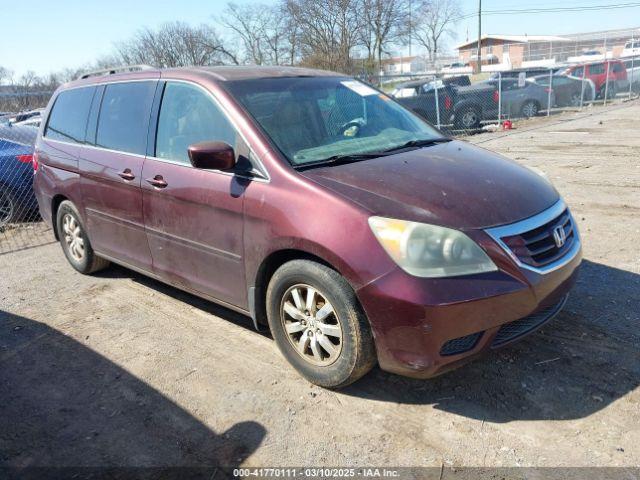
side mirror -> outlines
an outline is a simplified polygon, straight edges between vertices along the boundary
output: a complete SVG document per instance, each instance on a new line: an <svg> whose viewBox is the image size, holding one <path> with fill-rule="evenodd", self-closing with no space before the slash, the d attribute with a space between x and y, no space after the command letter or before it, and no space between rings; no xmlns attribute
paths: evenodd
<svg viewBox="0 0 640 480"><path fill-rule="evenodd" d="M228 144L224 142L214 141L206 141L190 145L188 148L188 153L192 166L199 169L229 170L235 166L236 160L234 149Z"/></svg>

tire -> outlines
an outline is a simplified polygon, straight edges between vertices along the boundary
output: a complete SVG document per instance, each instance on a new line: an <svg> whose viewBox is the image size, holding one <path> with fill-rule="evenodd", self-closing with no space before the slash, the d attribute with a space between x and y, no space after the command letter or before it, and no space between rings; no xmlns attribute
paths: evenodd
<svg viewBox="0 0 640 480"><path fill-rule="evenodd" d="M348 385L365 375L376 363L375 347L369 324L352 288L340 274L330 268L310 260L293 260L281 266L272 277L266 293L266 308L269 325L276 344L289 363L309 382L322 387L335 389ZM309 289L313 289L312 302L308 302ZM307 305L313 305L309 311Z"/></svg>
<svg viewBox="0 0 640 480"><path fill-rule="evenodd" d="M477 109L470 107L465 107L459 111L456 115L456 127L460 129L470 130L479 128L481 120L481 116Z"/></svg>
<svg viewBox="0 0 640 480"><path fill-rule="evenodd" d="M613 99L616 97L617 93L617 88L614 82L610 84L608 90L606 90L604 86L602 92L603 98L605 95L605 90L606 92L607 101L608 100Z"/></svg>
<svg viewBox="0 0 640 480"><path fill-rule="evenodd" d="M577 93L573 93L569 101L569 106L575 107L579 107L581 102L581 94Z"/></svg>
<svg viewBox="0 0 640 480"><path fill-rule="evenodd" d="M3 227L17 220L18 216L18 205L15 197L10 190L1 185L0 186L0 227Z"/></svg>
<svg viewBox="0 0 640 480"><path fill-rule="evenodd" d="M56 226L62 249L67 259L74 269L83 274L88 274L96 272L109 266L109 261L97 256L93 250L80 216L77 209L72 202L65 200L59 206L56 217Z"/></svg>
<svg viewBox="0 0 640 480"><path fill-rule="evenodd" d="M528 100L530 101L525 102L521 109L522 116L526 118L530 118L534 117L538 114L539 110L539 106L537 102L532 100Z"/></svg>

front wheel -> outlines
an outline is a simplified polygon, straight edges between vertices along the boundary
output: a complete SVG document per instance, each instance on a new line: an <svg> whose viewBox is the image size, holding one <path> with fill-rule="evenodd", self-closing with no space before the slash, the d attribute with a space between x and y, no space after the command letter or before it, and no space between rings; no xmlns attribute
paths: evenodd
<svg viewBox="0 0 640 480"><path fill-rule="evenodd" d="M107 267L109 262L95 254L80 218L78 211L71 201L65 200L60 205L57 212L56 223L57 230L62 248L65 255L72 267L81 273L86 274L92 273Z"/></svg>
<svg viewBox="0 0 640 480"><path fill-rule="evenodd" d="M0 185L0 227L6 226L8 224L14 222L17 218L17 203L15 198L9 190Z"/></svg>
<svg viewBox="0 0 640 480"><path fill-rule="evenodd" d="M330 268L310 260L294 260L283 265L274 274L267 289L266 302L268 320L271 331L278 348L297 371L310 382L326 388L337 388L346 386L364 375L372 368L376 361L373 339L367 319L358 302L354 291L342 276Z"/></svg>

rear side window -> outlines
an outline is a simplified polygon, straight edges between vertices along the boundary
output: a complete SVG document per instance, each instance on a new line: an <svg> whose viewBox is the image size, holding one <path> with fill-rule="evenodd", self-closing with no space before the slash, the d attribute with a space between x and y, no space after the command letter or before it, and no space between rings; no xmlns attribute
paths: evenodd
<svg viewBox="0 0 640 480"><path fill-rule="evenodd" d="M129 83L118 83L107 85L102 100L98 121L96 141L96 145L103 148L141 155L145 155L149 118L156 82L131 82Z"/></svg>
<svg viewBox="0 0 640 480"><path fill-rule="evenodd" d="M618 73L623 71L623 69L622 64L614 63L612 69L612 71Z"/></svg>
<svg viewBox="0 0 640 480"><path fill-rule="evenodd" d="M592 75L601 74L605 73L605 69L604 64L594 64L596 65L591 65L589 68L589 73Z"/></svg>
<svg viewBox="0 0 640 480"><path fill-rule="evenodd" d="M217 106L209 95L199 88L189 84L168 82L165 88L158 121L155 157L190 164L188 153L188 147L193 144L205 141L220 141L225 142L235 148L236 138L236 132L224 114Z"/></svg>
<svg viewBox="0 0 640 480"><path fill-rule="evenodd" d="M85 87L64 91L60 93L56 99L48 120L45 136L50 139L74 143L84 143L85 137L87 120L93 97L95 91L95 87Z"/></svg>

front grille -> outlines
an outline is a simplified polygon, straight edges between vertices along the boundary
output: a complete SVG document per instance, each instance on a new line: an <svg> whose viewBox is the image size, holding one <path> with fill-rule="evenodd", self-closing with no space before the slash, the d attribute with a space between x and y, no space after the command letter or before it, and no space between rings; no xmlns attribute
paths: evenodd
<svg viewBox="0 0 640 480"><path fill-rule="evenodd" d="M551 319L562 309L567 297L565 296L560 302L551 306L541 309L530 315L509 323L502 325L493 340L491 346L497 347L533 331Z"/></svg>
<svg viewBox="0 0 640 480"><path fill-rule="evenodd" d="M440 351L440 356L447 356L454 355L466 352L474 348L481 336L482 336L483 332L478 332L473 334L472 334L447 341L442 347Z"/></svg>
<svg viewBox="0 0 640 480"><path fill-rule="evenodd" d="M540 226L528 231L515 235L502 237L502 240L507 246L518 258L523 263L535 267L542 267L551 263L557 260L563 256L569 251L576 240L576 233L571 216L567 208L562 213L550 221ZM564 233L564 244L558 246L554 237L554 231L557 227L561 228Z"/></svg>

